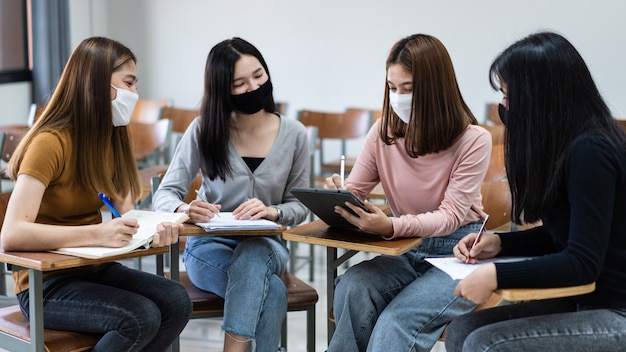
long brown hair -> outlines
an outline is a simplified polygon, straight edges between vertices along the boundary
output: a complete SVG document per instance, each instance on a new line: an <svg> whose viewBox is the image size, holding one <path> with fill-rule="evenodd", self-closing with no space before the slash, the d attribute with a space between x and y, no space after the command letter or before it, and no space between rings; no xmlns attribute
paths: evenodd
<svg viewBox="0 0 626 352"><path fill-rule="evenodd" d="M131 61L136 62L134 54L126 47L117 41L100 37L93 37L84 40L79 44L70 57L61 76L50 101L41 115L19 145L9 164L9 175L15 179L27 148L34 137L41 132L68 131L72 140L73 157L76 163L76 183L87 192L103 192L117 200L122 200L130 192L135 200L139 198L141 193L141 186L127 127L113 127L111 101L111 78L113 73L120 70L122 66ZM114 159L113 171L101 166L109 159Z"/></svg>
<svg viewBox="0 0 626 352"><path fill-rule="evenodd" d="M405 147L409 155L414 158L419 156L438 152L449 148L470 124L477 124L478 122L464 101L457 84L455 73L450 57L445 47L437 38L422 34L414 34L399 41L393 45L386 62L386 69L395 64L400 64L408 71L412 73L413 88L412 95L412 105L410 122L406 124L398 117L390 106L388 87L385 91L380 133L380 138L388 145L394 144L397 138L405 137Z"/></svg>

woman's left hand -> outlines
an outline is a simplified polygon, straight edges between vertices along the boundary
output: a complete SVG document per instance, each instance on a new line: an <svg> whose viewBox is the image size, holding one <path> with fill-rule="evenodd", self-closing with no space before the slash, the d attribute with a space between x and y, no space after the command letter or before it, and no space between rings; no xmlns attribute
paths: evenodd
<svg viewBox="0 0 626 352"><path fill-rule="evenodd" d="M183 232L184 225L182 224L175 225L175 224L169 222L160 223L157 227L157 232L154 237L152 242L151 247L159 247L168 246L172 244L177 243L179 235Z"/></svg>
<svg viewBox="0 0 626 352"><path fill-rule="evenodd" d="M375 206L366 200L363 205L370 211L367 212L359 207L348 202L344 204L358 215L358 216L353 215L347 210L339 206L335 206L335 212L339 214L349 222L362 230L380 234L386 237L390 237L393 233L393 227L391 219L379 208Z"/></svg>
<svg viewBox="0 0 626 352"><path fill-rule="evenodd" d="M478 268L466 277L460 281L456 287L454 292L456 296L464 298L478 304L486 303L493 291L497 290L497 282L496 269L494 263L489 263Z"/></svg>
<svg viewBox="0 0 626 352"><path fill-rule="evenodd" d="M233 215L236 219L247 220L255 220L265 218L270 218L271 212L270 207L266 206L262 201L256 198L252 198L242 203L233 211Z"/></svg>

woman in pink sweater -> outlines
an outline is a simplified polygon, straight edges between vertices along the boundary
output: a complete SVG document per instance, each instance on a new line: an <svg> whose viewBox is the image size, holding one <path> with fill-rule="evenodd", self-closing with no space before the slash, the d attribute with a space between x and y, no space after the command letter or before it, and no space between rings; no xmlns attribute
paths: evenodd
<svg viewBox="0 0 626 352"><path fill-rule="evenodd" d="M473 310L476 304L454 295L455 280L425 261L427 256L450 256L457 241L469 233L478 231L485 216L481 202L480 187L489 163L491 144L490 134L480 127L461 96L450 57L442 43L432 36L417 34L401 39L392 47L386 63L387 85L381 119L376 122L368 134L356 163L345 183L346 188L363 200L380 181L394 216L389 217L366 201L370 214L350 205L357 217L340 207L335 210L360 229L381 234L386 239L417 236L424 238L423 244L401 256L381 256L355 265L337 279L334 306L336 326L328 351L430 351L448 322L455 317ZM327 179L326 188L340 188L341 180L338 174Z"/></svg>

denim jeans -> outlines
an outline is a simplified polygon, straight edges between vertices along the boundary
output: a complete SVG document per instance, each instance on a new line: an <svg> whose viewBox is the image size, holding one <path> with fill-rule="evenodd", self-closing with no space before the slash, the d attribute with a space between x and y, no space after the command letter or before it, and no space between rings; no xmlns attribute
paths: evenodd
<svg viewBox="0 0 626 352"><path fill-rule="evenodd" d="M237 334L253 340L250 349L262 352L275 352L279 345L281 329L287 310L287 290L280 277L285 271L289 256L288 251L279 237L213 237L189 237L183 257L186 269L192 282L201 289L215 293L225 299L223 330Z"/></svg>
<svg viewBox="0 0 626 352"><path fill-rule="evenodd" d="M128 268L118 263L106 263L93 270L61 274L44 280L43 287L44 327L52 329L85 332L102 333L103 337L98 342L92 351L96 352L125 351L166 351L183 330L191 316L192 306L186 290L177 282L148 273ZM17 295L22 312L28 319L29 294L27 289Z"/></svg>
<svg viewBox="0 0 626 352"><path fill-rule="evenodd" d="M458 317L451 322L446 333L445 347L448 352L465 351L477 352L486 351L494 352L515 351L562 351L566 352L599 351L626 351L626 310L596 309L580 310L572 298L535 301L507 305L479 311Z"/></svg>
<svg viewBox="0 0 626 352"><path fill-rule="evenodd" d="M459 239L472 232L477 232L482 222L476 222L463 226L447 236L426 238L421 245L401 256L379 256L351 267L336 280L335 298L333 304L336 323L336 329L328 348L329 352L375 351L430 351L440 336L447 323L455 317L473 310L477 306L470 301L454 296L454 289L458 281L452 280L447 274L424 261L424 257L452 255L452 249Z"/></svg>

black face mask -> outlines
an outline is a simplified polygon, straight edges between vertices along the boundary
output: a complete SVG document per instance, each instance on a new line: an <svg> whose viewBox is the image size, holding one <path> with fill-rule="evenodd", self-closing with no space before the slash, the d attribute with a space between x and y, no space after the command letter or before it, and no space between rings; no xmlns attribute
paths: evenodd
<svg viewBox="0 0 626 352"><path fill-rule="evenodd" d="M272 95L272 85L270 79L256 90L236 95L231 95L231 100L235 110L245 114L253 114L269 106Z"/></svg>
<svg viewBox="0 0 626 352"><path fill-rule="evenodd" d="M506 127L508 123L508 112L506 108L503 104L499 104L498 109L498 113L501 120L504 126Z"/></svg>

